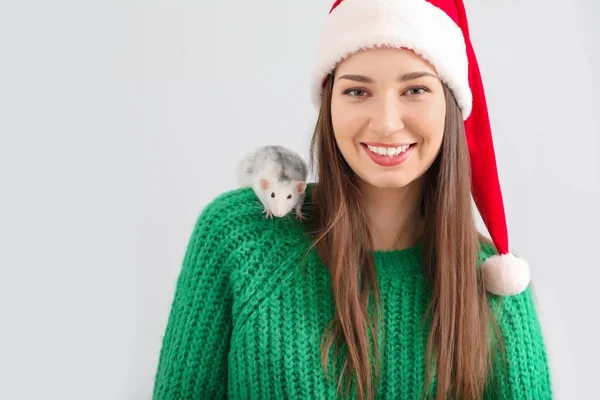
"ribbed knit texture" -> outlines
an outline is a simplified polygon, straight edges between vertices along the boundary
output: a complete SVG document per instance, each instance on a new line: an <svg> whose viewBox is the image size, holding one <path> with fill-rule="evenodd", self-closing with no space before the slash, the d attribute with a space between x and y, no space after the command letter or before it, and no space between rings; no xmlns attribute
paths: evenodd
<svg viewBox="0 0 600 400"><path fill-rule="evenodd" d="M308 227L291 213L286 218L266 219L259 200L250 188L240 188L223 193L206 206L198 219L187 248L162 344L154 387L154 400L215 399L249 400L288 399L335 399L336 376L332 376L333 345L328 370L330 381L326 380L320 359L321 334L335 313L329 274L314 249L310 253L303 276L301 260L310 243L305 234ZM385 343L382 362L382 380L376 399L418 399L425 379L425 356L428 331L419 329L420 321L426 310L431 293L430 286L421 270L421 254L418 246L411 249L375 252L376 271L385 314ZM497 315L505 341L508 368L486 394L486 399L551 399L551 385L546 349L532 293L530 286L522 294L503 298L504 309ZM314 183L307 188L305 210L310 211L309 203ZM490 248L483 247L482 260L494 253ZM489 302L498 303L493 295Z"/></svg>

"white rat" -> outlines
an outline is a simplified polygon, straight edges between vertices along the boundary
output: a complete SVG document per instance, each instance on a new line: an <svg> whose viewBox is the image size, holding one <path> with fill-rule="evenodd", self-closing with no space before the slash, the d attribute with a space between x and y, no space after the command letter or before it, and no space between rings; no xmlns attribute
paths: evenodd
<svg viewBox="0 0 600 400"><path fill-rule="evenodd" d="M282 146L263 146L245 156L242 160L238 162L236 174L237 182L240 187L252 187L255 193L265 208L263 212L267 214L267 218L275 216L282 217L286 215L295 207L297 219L305 219L301 211L305 196L307 174L308 170L306 163L297 153Z"/></svg>

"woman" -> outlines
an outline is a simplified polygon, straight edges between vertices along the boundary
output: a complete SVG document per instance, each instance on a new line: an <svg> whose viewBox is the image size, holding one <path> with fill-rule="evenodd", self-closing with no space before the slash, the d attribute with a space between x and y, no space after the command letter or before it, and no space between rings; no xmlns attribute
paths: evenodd
<svg viewBox="0 0 600 400"><path fill-rule="evenodd" d="M547 354L531 289L527 263L510 254L481 78L469 38L465 12L461 1L397 0L337 0L331 10L322 33L312 89L320 113L311 145L311 162L318 167L318 182L308 185L305 206L307 221L297 221L291 217L268 221L261 215L261 204L249 187L230 191L214 199L201 214L188 246L163 342L154 390L154 399L331 399L337 397L363 399L551 399L552 393ZM477 233L471 203L472 194L493 241Z"/></svg>

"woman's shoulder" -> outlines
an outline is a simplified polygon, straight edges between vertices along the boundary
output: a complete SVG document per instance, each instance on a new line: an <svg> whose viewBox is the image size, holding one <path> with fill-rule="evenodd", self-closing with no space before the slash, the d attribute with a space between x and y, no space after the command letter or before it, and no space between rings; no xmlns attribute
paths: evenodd
<svg viewBox="0 0 600 400"><path fill-rule="evenodd" d="M211 230L219 233L223 239L229 241L233 240L240 241L258 240L268 242L270 237L271 241L291 241L304 240L300 232L304 232L308 222L297 220L293 212L281 218L267 218L265 213L263 213L264 207L251 187L243 187L222 192L214 197L203 209L198 218L196 231L202 231Z"/></svg>
<svg viewBox="0 0 600 400"><path fill-rule="evenodd" d="M494 245L492 240L480 233L478 233L478 239L480 254L479 252L480 258L479 262L483 262L486 259L494 255L497 255L498 253Z"/></svg>
<svg viewBox="0 0 600 400"><path fill-rule="evenodd" d="M254 206L254 199L255 195L253 191L250 187L245 187L228 190L220 193L216 195L205 205L200 214L200 218L210 219L216 222L228 223L241 222L244 216L250 214L249 212Z"/></svg>

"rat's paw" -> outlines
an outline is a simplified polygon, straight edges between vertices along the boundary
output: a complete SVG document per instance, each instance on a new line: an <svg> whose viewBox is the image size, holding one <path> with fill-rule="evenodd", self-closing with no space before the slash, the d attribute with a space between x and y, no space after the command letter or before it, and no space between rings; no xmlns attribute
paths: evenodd
<svg viewBox="0 0 600 400"><path fill-rule="evenodd" d="M268 214L266 216L267 220L269 218L273 219L274 218L272 213L271 212L271 211L266 208L263 211L263 215L264 213Z"/></svg>
<svg viewBox="0 0 600 400"><path fill-rule="evenodd" d="M308 219L302 214L302 213L298 208L296 211L296 218L301 221L306 220Z"/></svg>

